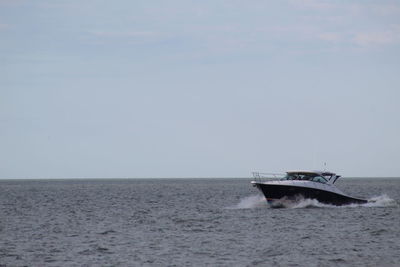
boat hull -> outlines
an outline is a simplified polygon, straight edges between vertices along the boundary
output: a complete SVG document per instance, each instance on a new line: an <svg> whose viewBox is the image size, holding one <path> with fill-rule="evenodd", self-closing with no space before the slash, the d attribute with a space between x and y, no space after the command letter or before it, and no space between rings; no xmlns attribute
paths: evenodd
<svg viewBox="0 0 400 267"><path fill-rule="evenodd" d="M300 186L274 184L258 183L253 184L263 193L266 198L268 202L272 202L283 199L291 200L295 200L299 198L310 199L315 199L322 203L340 206L340 205L357 204L363 204L368 202L367 200L355 198L333 192L328 191L315 188L304 187Z"/></svg>

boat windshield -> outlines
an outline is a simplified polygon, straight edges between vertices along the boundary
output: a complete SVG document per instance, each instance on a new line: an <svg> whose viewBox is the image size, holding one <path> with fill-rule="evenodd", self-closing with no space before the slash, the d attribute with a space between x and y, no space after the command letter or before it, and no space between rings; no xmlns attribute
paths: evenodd
<svg viewBox="0 0 400 267"><path fill-rule="evenodd" d="M298 180L311 181L323 183L327 183L327 180L323 177L317 174L311 173L289 173L282 179L285 180Z"/></svg>

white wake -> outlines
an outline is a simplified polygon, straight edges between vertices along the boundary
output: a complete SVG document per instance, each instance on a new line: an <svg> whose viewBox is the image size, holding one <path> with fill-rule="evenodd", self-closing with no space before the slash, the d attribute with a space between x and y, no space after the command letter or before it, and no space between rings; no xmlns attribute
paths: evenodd
<svg viewBox="0 0 400 267"><path fill-rule="evenodd" d="M308 199L300 198L295 201L290 201L283 199L282 201L278 201L272 205L268 204L264 196L260 195L253 195L245 197L240 199L239 203L235 205L228 207L228 209L249 209L262 207L273 208L289 208L293 209L304 208L345 208L368 207L381 207L394 206L398 205L395 200L391 198L385 194L375 197L370 198L367 203L363 204L352 204L340 206L333 205L327 204L322 203L315 199Z"/></svg>
<svg viewBox="0 0 400 267"><path fill-rule="evenodd" d="M333 208L346 208L369 207L382 207L395 206L397 205L396 201L385 194L383 194L383 195L375 197L369 198L367 203L361 204L352 204L339 206L327 204L322 203L315 199L299 199L298 201L294 202L283 203L283 207L286 208L328 208L326 207Z"/></svg>
<svg viewBox="0 0 400 267"><path fill-rule="evenodd" d="M354 207L360 207L358 206L365 207L380 207L395 206L397 205L396 201L385 194L383 194L383 195L370 198L369 200L368 198L368 203L362 204L353 204L347 206Z"/></svg>

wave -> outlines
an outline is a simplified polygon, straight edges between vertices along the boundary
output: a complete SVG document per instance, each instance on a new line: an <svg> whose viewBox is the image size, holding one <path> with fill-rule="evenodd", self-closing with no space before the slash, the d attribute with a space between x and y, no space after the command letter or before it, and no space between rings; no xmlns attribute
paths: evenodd
<svg viewBox="0 0 400 267"><path fill-rule="evenodd" d="M304 208L345 208L368 207L382 207L395 206L397 205L396 201L385 194L370 198L367 203L361 204L352 204L340 206L333 205L327 204L322 203L315 199L309 199L299 198L294 201L289 201L285 199L279 200L272 204L267 203L265 197L261 195L253 195L245 197L240 200L238 204L228 207L228 209L250 209L262 207L273 208L289 208L293 209Z"/></svg>

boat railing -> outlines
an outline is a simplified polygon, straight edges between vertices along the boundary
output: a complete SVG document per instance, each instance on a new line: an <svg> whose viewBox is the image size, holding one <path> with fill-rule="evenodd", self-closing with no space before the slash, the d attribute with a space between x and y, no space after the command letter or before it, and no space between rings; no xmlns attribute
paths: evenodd
<svg viewBox="0 0 400 267"><path fill-rule="evenodd" d="M252 172L252 175L254 179L254 181L259 182L261 182L273 180L280 180L284 178L286 174L278 173L272 173L256 172Z"/></svg>

